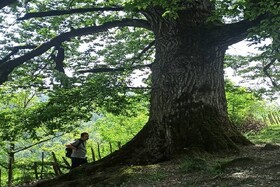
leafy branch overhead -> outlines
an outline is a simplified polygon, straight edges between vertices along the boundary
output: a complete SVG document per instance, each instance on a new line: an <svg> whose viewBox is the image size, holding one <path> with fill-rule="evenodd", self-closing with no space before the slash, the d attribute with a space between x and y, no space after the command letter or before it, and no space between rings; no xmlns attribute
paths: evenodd
<svg viewBox="0 0 280 187"><path fill-rule="evenodd" d="M103 25L99 26L93 26L85 28L75 29L72 30L68 32L62 34L54 38L49 41L42 44L33 50L17 58L3 62L2 61L0 73L1 77L0 78L0 82L2 83L6 81L8 76L13 70L15 68L20 65L37 56L42 54L48 50L52 47L56 45L71 39L71 38L79 36L103 32L116 27L120 27L129 26L140 27L148 29L150 28L149 24L144 20L136 19L124 19L120 21L115 21L104 23Z"/></svg>
<svg viewBox="0 0 280 187"><path fill-rule="evenodd" d="M95 163L87 165L83 170L95 176L95 172L118 165L141 165L157 163L175 158L179 155L197 152L237 152L241 146L252 144L235 126L230 119L242 118L250 109L236 106L245 101L254 103L260 96L226 83L224 72L225 65L233 68L245 77L257 78L263 76L270 85L269 89L276 92L279 80L279 7L280 3L276 0L238 0L234 1L214 0L100 0L96 1L88 0L55 1L51 0L30 0L8 1L0 1L0 85L0 108L0 136L9 142L10 164L15 153L29 147L32 143L19 147L14 143L18 138L43 139L36 142L44 141L42 135L54 136L58 132L69 132L92 119L93 114L104 117L97 124L87 126L92 130L99 129L95 125L101 125L102 136L109 141L116 128L122 130L124 126L132 129L137 126L138 133L131 131L131 140L114 152ZM259 47L262 53L252 58L253 63L246 58L225 55L229 46L245 39L250 40L252 45L260 44L264 41L270 41ZM64 175L62 184L57 177L50 181L39 181L37 186L55 186L67 184L92 183L77 176L74 170ZM244 98L236 97L236 93L248 93ZM225 89L231 89L234 94L226 96ZM122 133L115 133L118 137L122 138ZM105 117L115 116L112 120Z"/></svg>
<svg viewBox="0 0 280 187"><path fill-rule="evenodd" d="M98 8L92 7L94 8L82 8L78 9L60 10L56 10L44 12L39 12L27 13L22 17L18 18L18 20L24 20L32 18L41 18L51 16L57 16L69 14L74 14L90 12L95 12L102 11L100 12L107 11L121 11L125 9L121 7L104 7Z"/></svg>
<svg viewBox="0 0 280 187"><path fill-rule="evenodd" d="M63 8L57 7L59 4L49 2L49 5L41 8L39 4L34 7L29 6L30 2L24 3L27 13L17 19L22 21L18 24L36 24L40 27L38 23L39 22L33 19L42 19L52 21L57 25L64 25L72 30L66 32L62 32L53 38L47 39L47 37L43 43L38 40L37 48L28 52L23 53L23 55L14 55L19 48L15 48L1 60L0 81L1 84L8 80L8 75L12 73L15 68L32 59L45 53L51 48L73 39L73 38L105 32L118 27L139 27L151 30L151 26L150 23L141 17L141 13L149 19L149 13L153 11L152 6L157 6L162 7L159 12L163 15L167 14L174 15L176 19L185 9L192 11L192 7L190 7L188 3L178 1L164 2L151 0L146 2L130 1L120 5L117 1L112 4L101 3L93 5L93 7L81 7L78 2L73 1L72 3ZM249 1L244 3L238 1L230 5L226 5L232 8L232 14L235 15L237 11L246 13L242 21L231 24L224 24L220 22L218 25L210 29L208 43L218 42L226 46L237 42L247 37L249 28L259 25L260 21L269 18L278 19L278 13L274 11L278 7L277 3L270 2L270 6L268 10L261 2L256 5ZM80 18L78 17L88 19L92 16L96 20L100 20L97 24L93 22L94 26L90 26L86 25L82 28L78 28L74 29L73 27ZM212 19L216 21L220 14L224 13L225 3L217 1L217 5L221 8L214 10L213 6L209 14L212 15ZM65 62L67 59L60 57L62 59L56 60L56 69L61 72L64 72ZM216 36L211 37L211 31L219 30L220 34ZM253 10L258 8L263 11L256 13ZM4 1L3 6L13 2ZM141 19L131 19L131 17L139 17L140 15ZM105 19L101 20L99 15L103 15ZM264 72L266 72L268 66L264 67ZM244 8L249 6L252 10ZM209 6L206 2L203 6ZM52 32L52 28L49 28L50 32ZM33 20L21 22L24 20L29 20ZM70 15L70 19L66 18ZM60 50L64 49L62 46ZM75 6L80 8L74 8ZM173 22L171 17L171 22Z"/></svg>
<svg viewBox="0 0 280 187"><path fill-rule="evenodd" d="M215 1L209 0L152 0L142 1L138 0L86 1L75 0L69 1L35 0L31 1L19 1L13 4L1 4L2 8L0 14L2 25L0 43L3 50L0 51L0 84L4 85L9 84L21 89L29 87L39 90L48 96L48 100L35 110L27 119L28 124L50 125L50 131L72 126L80 120L88 120L92 111L99 112L105 111L116 114L128 114L134 103L150 95L149 117L145 126L133 139L117 153L107 158L112 164L118 163L124 154L127 158L120 162L129 164L142 163L154 163L171 158L182 150L196 148L211 152L222 150L235 149L239 144L246 145L251 144L231 124L228 117L225 89L224 70L226 49L231 45L245 39L250 39L252 44L258 44L267 39L272 42L262 48L263 52L257 59L263 62L255 66L259 71L262 67L262 74L249 67L252 77L267 75L275 87L279 78L279 29L279 2L262 0ZM135 84L144 83L150 88L148 93L143 89L131 89ZM242 64L235 60L231 66L235 67L240 66L245 67L249 64ZM134 80L139 76L141 80Z"/></svg>
<svg viewBox="0 0 280 187"><path fill-rule="evenodd" d="M10 5L17 2L16 0L2 0L0 3L0 9L4 8L5 6Z"/></svg>

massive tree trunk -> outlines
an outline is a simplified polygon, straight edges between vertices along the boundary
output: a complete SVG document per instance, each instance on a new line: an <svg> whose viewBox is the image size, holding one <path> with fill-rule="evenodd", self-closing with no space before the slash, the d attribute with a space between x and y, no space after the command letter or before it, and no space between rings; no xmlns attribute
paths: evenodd
<svg viewBox="0 0 280 187"><path fill-rule="evenodd" d="M221 31L206 21L207 17L204 9L200 14L199 10L192 10L192 14L180 13L179 17L176 21L163 18L160 11L154 9L146 13L148 19L151 24L155 35L156 47L156 58L151 68L152 72L152 83L150 117L146 125L133 140L124 146L119 152L108 157L109 159L114 158L118 154L122 155L119 161L125 163L133 164L140 163L144 164L157 162L168 159L177 154L190 150L213 152L237 149L237 145L245 145L250 144L230 122L227 115L227 110L224 86L224 74L223 70L224 56L229 43L224 42L224 40L230 40L227 35L221 35ZM204 4L201 9L212 7ZM220 37L220 41L216 40Z"/></svg>
<svg viewBox="0 0 280 187"><path fill-rule="evenodd" d="M185 148L195 148L210 151L233 148L235 145L231 138L239 136L235 129L231 126L227 117L227 113L223 73L223 60L226 49L218 44L209 44L207 35L200 32L199 28L180 28L180 26L176 26L177 31L175 37L169 33L165 33L156 40L157 55L156 60L152 68L153 74L153 82L151 104L151 113L150 120L156 127L158 124L157 130L161 128L171 152L181 151Z"/></svg>
<svg viewBox="0 0 280 187"><path fill-rule="evenodd" d="M210 44L206 28L187 25L175 24L177 25L166 24L167 29L162 30L158 32L156 49L157 53L155 64L152 68L153 74L153 84L151 110L151 115L150 120L156 124L160 124L158 128L162 128L168 142L173 151L179 151L185 148L191 148L193 147L209 151L213 151L223 149L233 148L234 145L230 137L237 134L228 121L224 85L223 60L226 48L216 43Z"/></svg>
<svg viewBox="0 0 280 187"><path fill-rule="evenodd" d="M211 10L212 6L207 4L208 0L204 0L200 6L195 10L184 11L179 13L179 18L175 20L169 20L162 17L162 12L157 9L151 9L144 13L152 27L155 37L155 42L156 52L155 61L151 67L152 73L152 84L151 97L150 116L149 120L142 130L129 142L117 151L87 167L81 167L77 172L83 172L89 175L93 172L108 166L113 166L117 164L145 164L154 163L170 159L174 156L190 150L211 152L236 150L238 145L246 145L251 144L230 122L227 115L227 110L224 86L224 78L223 65L224 57L227 46L239 40L244 37L247 29L243 26L237 25L233 25L233 27L216 27L214 24L206 22L208 14ZM76 175L75 171L61 177L63 180L73 180ZM229 30L232 34L226 34ZM48 181L50 187L53 184Z"/></svg>
<svg viewBox="0 0 280 187"><path fill-rule="evenodd" d="M89 175L97 171L103 171L105 167L111 167L117 164L149 164L171 159L175 156L191 150L212 152L236 150L238 145L247 145L251 143L241 135L228 119L224 86L223 63L226 47L218 42L211 42L212 40L208 34L215 36L216 30L212 31L211 27L205 26L197 27L181 24L183 22L165 22L159 14L153 25L156 41L156 59L152 66L152 83L150 116L149 120L142 130L129 142L119 150L100 160L89 166L78 168L77 172L82 172ZM60 177L60 180L72 180L78 175L74 171ZM47 182L46 185L51 186L57 181ZM44 181L43 183L37 186L44 186ZM98 180L106 180L102 178Z"/></svg>

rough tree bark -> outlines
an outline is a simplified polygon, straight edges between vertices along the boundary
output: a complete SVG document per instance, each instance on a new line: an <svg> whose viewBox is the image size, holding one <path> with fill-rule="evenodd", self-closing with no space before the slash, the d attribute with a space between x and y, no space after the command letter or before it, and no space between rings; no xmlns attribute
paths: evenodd
<svg viewBox="0 0 280 187"><path fill-rule="evenodd" d="M234 150L238 149L238 145L247 145L251 144L231 123L228 118L224 86L224 75L223 68L225 52L228 46L243 39L247 33L247 29L258 22L242 22L228 26L226 25L218 25L206 21L211 14L213 7L209 0L205 0L193 2L199 3L179 13L179 17L175 20L163 18L161 9L149 9L144 13L152 27L155 37L155 42L156 52L155 61L151 67L152 73L152 82L150 116L149 120L142 130L129 142L119 150L100 160L89 166L78 168L77 172L83 172L88 175L105 167L120 164L148 164L170 159L174 156L190 150L213 152ZM66 181L75 178L76 174L74 171L57 179ZM44 184L50 185L57 183L53 181ZM44 186L43 182L37 186Z"/></svg>
<svg viewBox="0 0 280 187"><path fill-rule="evenodd" d="M106 176L94 179L93 181L76 178L77 173L82 173L86 176L95 176L98 171L104 171L104 168L119 165L149 164L171 159L172 157L192 150L212 152L237 150L239 145L247 145L251 144L248 140L244 138L230 122L227 116L226 100L225 96L223 72L223 59L225 54L226 46L218 44L219 42L211 44L207 30L196 27L189 27L178 24L165 23L163 21L153 25L156 41L156 59L151 68L152 72L152 83L150 116L149 120L142 130L129 142L119 150L100 160L92 164L85 167L81 167L54 180L40 182L36 186L65 186L78 183L85 185L99 182L106 180Z"/></svg>
<svg viewBox="0 0 280 187"><path fill-rule="evenodd" d="M10 148L8 156L9 156L8 159L8 177L7 186L10 187L12 186L13 182L13 166L15 157L13 156L15 156L14 153L15 145L14 143L10 143Z"/></svg>
<svg viewBox="0 0 280 187"><path fill-rule="evenodd" d="M179 12L179 17L176 21L163 18L162 13L159 9L149 9L145 14L152 27L155 36L156 58L151 68L152 72L152 83L150 117L148 122L135 138L128 143L120 150L104 159L108 165L113 165L115 162L127 164L145 164L154 163L169 159L173 156L189 150L205 151L210 152L237 150L239 145L247 145L251 144L231 123L228 118L224 85L224 75L223 68L225 52L228 46L237 41L242 40L245 35L240 26L231 29L226 28L220 29L213 24L206 21L210 15L213 6L210 2L205 0L203 3L186 11ZM227 34L230 30L231 34Z"/></svg>
<svg viewBox="0 0 280 187"><path fill-rule="evenodd" d="M0 9L4 8L5 6L10 5L17 2L17 0L1 0L0 5Z"/></svg>

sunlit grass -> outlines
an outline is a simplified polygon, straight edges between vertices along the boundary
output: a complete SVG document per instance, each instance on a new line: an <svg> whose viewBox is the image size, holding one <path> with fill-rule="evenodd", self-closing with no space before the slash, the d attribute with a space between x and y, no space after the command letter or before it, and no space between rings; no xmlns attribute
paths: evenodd
<svg viewBox="0 0 280 187"><path fill-rule="evenodd" d="M258 133L254 134L253 133L249 133L245 134L246 137L254 143L256 144L269 143L280 143L280 124L276 124L278 125L270 125L266 127Z"/></svg>

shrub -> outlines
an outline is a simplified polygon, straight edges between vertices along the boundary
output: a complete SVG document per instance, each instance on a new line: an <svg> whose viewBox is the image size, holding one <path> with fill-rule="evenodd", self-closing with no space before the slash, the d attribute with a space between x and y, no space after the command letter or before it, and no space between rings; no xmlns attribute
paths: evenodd
<svg viewBox="0 0 280 187"><path fill-rule="evenodd" d="M264 128L267 126L264 122L260 120L255 118L251 115L247 117L243 120L239 126L240 131L243 133L253 133L255 134L259 132Z"/></svg>

